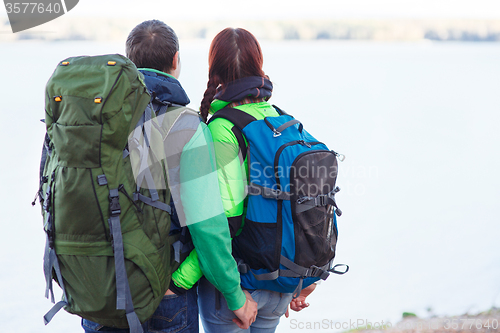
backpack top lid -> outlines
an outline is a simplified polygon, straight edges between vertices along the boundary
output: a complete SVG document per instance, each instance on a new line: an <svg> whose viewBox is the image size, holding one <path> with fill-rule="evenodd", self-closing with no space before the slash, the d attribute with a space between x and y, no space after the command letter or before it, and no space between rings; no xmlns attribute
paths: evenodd
<svg viewBox="0 0 500 333"><path fill-rule="evenodd" d="M45 107L47 132L57 151L59 165L69 167L93 168L108 164L115 164L121 152L127 144L127 137L142 114L150 100L150 96L144 83L142 75L128 58L121 55L116 54L91 57L87 56L69 58L60 62L46 85L46 103Z"/></svg>

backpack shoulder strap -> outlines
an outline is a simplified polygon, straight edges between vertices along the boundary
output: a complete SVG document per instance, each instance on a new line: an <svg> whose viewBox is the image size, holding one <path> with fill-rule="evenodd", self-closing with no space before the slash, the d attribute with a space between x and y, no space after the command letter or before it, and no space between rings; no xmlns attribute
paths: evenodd
<svg viewBox="0 0 500 333"><path fill-rule="evenodd" d="M241 131L238 127L234 126L233 126L231 130L235 136L238 142L238 145L242 153L242 163L243 163L247 156L247 150L248 150L244 140L243 135Z"/></svg>
<svg viewBox="0 0 500 333"><path fill-rule="evenodd" d="M247 148L241 131L245 127L250 123L256 120L256 118L243 111L234 108L226 107L216 112L208 122L208 124L212 121L218 118L222 118L227 120L234 124L231 130L235 136L238 142L239 147L242 153L243 162L246 158L247 154Z"/></svg>
<svg viewBox="0 0 500 333"><path fill-rule="evenodd" d="M245 127L250 123L256 120L256 118L243 111L234 108L226 107L216 112L208 122L208 124L212 121L218 118L222 118L226 119L232 123L241 130Z"/></svg>
<svg viewBox="0 0 500 333"><path fill-rule="evenodd" d="M272 105L277 112L281 115L289 115L288 113L281 109L277 106L273 104L274 105Z"/></svg>

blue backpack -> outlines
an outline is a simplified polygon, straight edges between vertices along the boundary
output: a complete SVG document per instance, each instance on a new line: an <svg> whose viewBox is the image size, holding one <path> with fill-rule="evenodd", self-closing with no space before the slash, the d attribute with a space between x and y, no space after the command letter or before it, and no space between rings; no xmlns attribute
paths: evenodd
<svg viewBox="0 0 500 333"><path fill-rule="evenodd" d="M321 279L325 280L330 273L343 274L348 271L348 266L343 264L333 265L338 234L336 217L342 214L335 201L335 195L340 189L336 186L337 170L337 157L343 161L343 156L329 149L303 129L303 125L291 116L274 106L281 116L259 120L240 110L229 108L220 109L209 121L219 118L227 119L234 124L232 131L236 137L243 155L243 161L247 155L249 173L248 198L246 215L241 233L233 239L233 256L237 260L243 287L250 289L263 289L286 293L293 293L296 298L302 289ZM344 266L344 270L339 270L338 266ZM248 144L247 148L244 137Z"/></svg>

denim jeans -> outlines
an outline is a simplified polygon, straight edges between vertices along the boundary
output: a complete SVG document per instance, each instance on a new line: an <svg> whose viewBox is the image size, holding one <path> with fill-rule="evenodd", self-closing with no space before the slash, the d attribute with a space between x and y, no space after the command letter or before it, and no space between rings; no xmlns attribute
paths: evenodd
<svg viewBox="0 0 500 333"><path fill-rule="evenodd" d="M168 332L173 333L199 333L199 327L197 297L196 286L182 295L168 295L164 296L159 306L150 319L142 324L144 333ZM129 333L129 329L122 329L104 326L82 318L82 326L86 333L108 332L121 333Z"/></svg>
<svg viewBox="0 0 500 333"><path fill-rule="evenodd" d="M248 330L241 330L231 319L237 318L232 311L228 309L227 303L222 295L216 291L215 287L203 277L199 283L198 291L199 295L198 304L199 302L200 315L205 333L234 333L238 332L267 333L275 332L281 316L285 313L292 298L292 294L284 294L277 292L265 290L257 290L249 291L252 297L258 304L258 313L255 321ZM216 299L220 294L220 309L216 309Z"/></svg>

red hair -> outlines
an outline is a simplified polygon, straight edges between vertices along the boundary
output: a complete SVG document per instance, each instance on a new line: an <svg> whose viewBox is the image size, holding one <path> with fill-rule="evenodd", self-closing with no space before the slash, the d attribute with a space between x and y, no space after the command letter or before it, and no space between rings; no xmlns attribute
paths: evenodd
<svg viewBox="0 0 500 333"><path fill-rule="evenodd" d="M263 57L261 48L256 38L247 30L240 28L226 28L216 35L211 44L209 51L209 78L206 90L200 108L200 112L204 120L207 120L210 105L216 92L217 87L238 79L251 76L257 76L266 77L263 68Z"/></svg>

